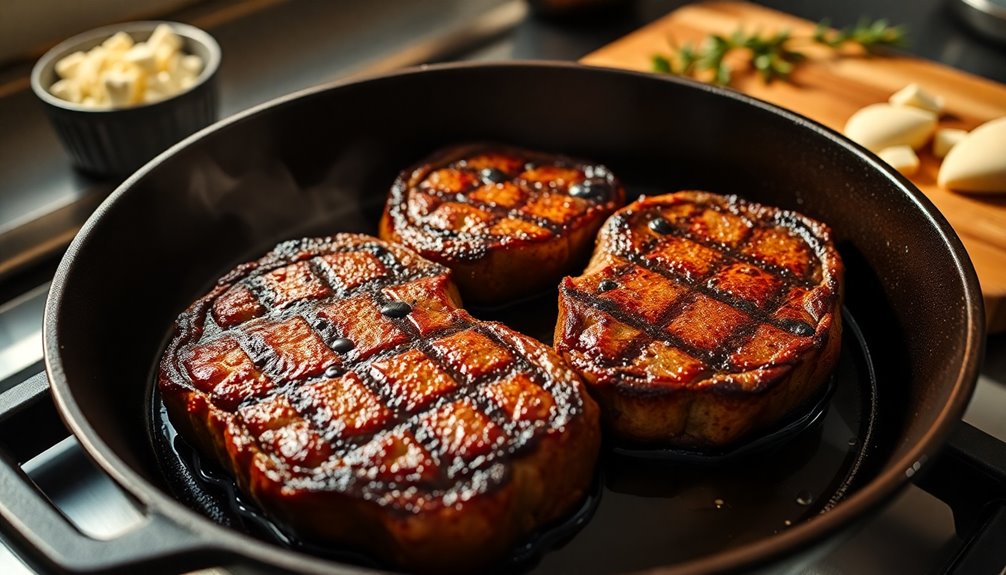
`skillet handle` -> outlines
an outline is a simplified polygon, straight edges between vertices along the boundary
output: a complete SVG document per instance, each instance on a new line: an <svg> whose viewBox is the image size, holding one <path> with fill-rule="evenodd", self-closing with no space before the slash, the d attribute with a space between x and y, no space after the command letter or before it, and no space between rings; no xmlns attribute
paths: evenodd
<svg viewBox="0 0 1006 575"><path fill-rule="evenodd" d="M155 511L148 510L142 523L124 534L105 540L95 539L79 532L36 486L5 446L0 452L0 526L20 556L37 570L47 573L137 573L141 567L145 573L175 573L207 566L220 559L220 550L209 545L196 534ZM8 424L14 418L37 410L49 401L47 380L44 371L0 394L0 426Z"/></svg>
<svg viewBox="0 0 1006 575"><path fill-rule="evenodd" d="M921 477L916 480L916 484L948 505L953 513L956 532L962 543L958 551L941 572L946 574L961 575L976 573L999 573L1006 564L1006 443L965 422L961 422L951 435L947 444Z"/></svg>

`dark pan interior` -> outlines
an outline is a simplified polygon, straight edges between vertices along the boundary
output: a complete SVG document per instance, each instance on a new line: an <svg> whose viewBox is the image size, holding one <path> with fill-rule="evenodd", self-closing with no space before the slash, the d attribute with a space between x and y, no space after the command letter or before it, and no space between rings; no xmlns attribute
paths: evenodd
<svg viewBox="0 0 1006 575"><path fill-rule="evenodd" d="M690 83L568 65L450 66L406 73L309 92L218 126L129 179L98 211L72 245L54 281L46 319L47 360L58 405L91 454L136 492L167 492L151 445L147 405L153 369L174 317L232 265L262 253L278 240L343 231L373 231L378 204L398 171L441 145L472 140L491 140L580 156L604 163L638 192L700 188L798 210L833 226L847 269L846 306L859 325L876 369L878 418L869 460L848 500L783 537L769 535L753 556L766 557L807 543L870 508L912 476L914 463L932 454L952 422L959 418L976 377L982 306L972 268L948 226L908 184L826 130L748 99ZM249 543L247 553L268 558Z"/></svg>

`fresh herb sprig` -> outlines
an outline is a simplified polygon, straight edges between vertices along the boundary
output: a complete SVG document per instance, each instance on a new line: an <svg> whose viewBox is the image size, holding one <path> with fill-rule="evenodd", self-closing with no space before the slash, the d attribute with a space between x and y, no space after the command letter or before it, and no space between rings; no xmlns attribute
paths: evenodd
<svg viewBox="0 0 1006 575"><path fill-rule="evenodd" d="M750 64L766 82L787 79L798 64L808 57L795 46L800 42L808 42L838 50L847 45L859 46L870 54L881 47L895 47L904 45L906 38L905 29L901 26L891 26L885 19L871 20L864 19L852 27L832 31L827 20L820 21L810 37L795 37L786 29L774 33L746 32L740 28L730 35L710 34L700 45L687 42L678 47L672 42L672 54L656 54L652 56L652 69L657 72L704 78L721 85L731 84L732 70L726 60L728 55L739 51L746 52Z"/></svg>

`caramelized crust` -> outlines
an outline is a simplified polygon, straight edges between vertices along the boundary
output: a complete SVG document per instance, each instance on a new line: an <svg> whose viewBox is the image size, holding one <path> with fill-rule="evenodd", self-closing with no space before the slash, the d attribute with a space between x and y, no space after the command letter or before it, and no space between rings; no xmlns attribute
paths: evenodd
<svg viewBox="0 0 1006 575"><path fill-rule="evenodd" d="M599 234L597 249L583 275L561 281L555 347L583 377L602 408L605 426L622 439L681 447L715 448L726 446L772 425L819 390L837 362L841 337L842 264L826 226L799 214L705 192L690 191L640 199L609 218Z"/></svg>
<svg viewBox="0 0 1006 575"><path fill-rule="evenodd" d="M469 570L496 560L530 532L564 515L583 497L591 480L600 440L598 410L578 378L552 350L499 324L477 321L461 309L447 269L400 247L359 234L286 242L260 260L238 267L181 315L160 366L159 389L172 421L184 438L228 469L243 490L284 527L308 541L358 547L410 570L434 572Z"/></svg>
<svg viewBox="0 0 1006 575"><path fill-rule="evenodd" d="M560 277L585 261L600 223L624 202L624 188L605 167L568 158L503 146L482 144L451 147L435 153L418 166L403 172L393 184L380 225L380 238L409 246L425 257L450 267L466 303L497 305L553 287Z"/></svg>

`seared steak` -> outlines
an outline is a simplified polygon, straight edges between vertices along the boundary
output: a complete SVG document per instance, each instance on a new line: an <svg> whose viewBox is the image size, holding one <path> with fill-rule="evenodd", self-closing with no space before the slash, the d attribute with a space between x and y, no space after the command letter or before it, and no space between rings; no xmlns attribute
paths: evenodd
<svg viewBox="0 0 1006 575"><path fill-rule="evenodd" d="M402 243L428 258L449 266L467 304L498 304L553 288L560 278L587 259L595 235L603 220L624 203L624 188L605 167L569 158L496 145L464 145L441 150L414 168L404 171L393 184L379 229L382 239Z"/></svg>
<svg viewBox="0 0 1006 575"><path fill-rule="evenodd" d="M555 346L582 375L602 409L602 420L613 433L624 439L681 447L720 448L771 425L823 387L838 358L841 338L842 264L825 225L794 212L759 205L733 197L691 191L641 199L614 214L601 229L595 253L583 275L561 281Z"/></svg>
<svg viewBox="0 0 1006 575"><path fill-rule="evenodd" d="M161 361L158 386L172 421L182 436L231 472L242 490L279 523L306 540L358 547L406 569L433 572L474 569L498 558L528 533L564 515L583 497L590 483L600 441L598 410L578 378L551 349L496 323L479 322L461 309L447 269L401 247L359 234L282 243L262 259L237 267L177 319L176 332Z"/></svg>

